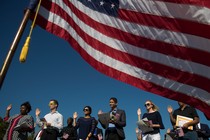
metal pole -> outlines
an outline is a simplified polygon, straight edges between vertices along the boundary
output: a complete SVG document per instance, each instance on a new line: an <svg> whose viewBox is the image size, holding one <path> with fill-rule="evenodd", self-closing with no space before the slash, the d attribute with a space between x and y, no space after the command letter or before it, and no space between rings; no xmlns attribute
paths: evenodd
<svg viewBox="0 0 210 140"><path fill-rule="evenodd" d="M31 14L31 10L29 9L27 9L24 15L24 17L21 23L14 39L11 45L10 50L9 50L5 60L1 69L0 76L0 90L2 86L2 85L9 67L13 57L17 48L17 46L22 36L24 30Z"/></svg>

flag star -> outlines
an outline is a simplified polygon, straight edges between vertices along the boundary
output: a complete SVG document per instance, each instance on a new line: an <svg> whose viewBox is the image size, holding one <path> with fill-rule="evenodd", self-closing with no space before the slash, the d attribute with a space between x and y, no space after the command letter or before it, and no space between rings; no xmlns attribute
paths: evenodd
<svg viewBox="0 0 210 140"><path fill-rule="evenodd" d="M100 6L103 6L104 4L104 2L102 1L100 1Z"/></svg>
<svg viewBox="0 0 210 140"><path fill-rule="evenodd" d="M114 8L115 6L116 5L112 3L111 6L111 8Z"/></svg>

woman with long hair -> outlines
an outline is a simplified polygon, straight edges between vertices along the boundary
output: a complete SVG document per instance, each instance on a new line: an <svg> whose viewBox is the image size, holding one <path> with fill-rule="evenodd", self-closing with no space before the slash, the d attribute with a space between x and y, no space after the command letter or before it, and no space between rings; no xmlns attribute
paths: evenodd
<svg viewBox="0 0 210 140"><path fill-rule="evenodd" d="M142 140L161 140L160 131L160 129L164 129L164 124L163 126L162 118L158 110L160 109L150 100L147 100L145 103L145 107L147 111L147 112L143 114L142 119L142 123L143 121L147 126L148 124L148 128L149 128L147 132L146 131L142 133ZM138 117L138 121L140 121L141 119L140 120L141 116L140 118L141 113L141 109L139 108L137 111Z"/></svg>

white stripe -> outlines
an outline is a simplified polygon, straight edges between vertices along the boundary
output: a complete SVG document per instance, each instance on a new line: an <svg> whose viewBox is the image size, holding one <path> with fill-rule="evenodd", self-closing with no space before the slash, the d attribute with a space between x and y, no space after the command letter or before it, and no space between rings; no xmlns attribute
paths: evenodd
<svg viewBox="0 0 210 140"><path fill-rule="evenodd" d="M126 43L109 37L104 35L93 28L87 25L78 18L77 17L68 7L64 4L63 7L68 14L69 12L69 16L73 19L75 23L79 23L78 24L82 30L86 32L89 35L99 41L113 48L122 52L125 52L144 59L158 63L163 64L170 67L177 69L181 71L190 72L188 73L194 74L194 73L210 79L210 75L209 70L210 72L210 67L202 65L201 64L192 62L169 56L152 51L151 51L144 49L139 48Z"/></svg>
<svg viewBox="0 0 210 140"><path fill-rule="evenodd" d="M205 52L210 52L210 46L209 48L210 40L205 38L188 34L176 32L168 30L165 30L147 26L131 23L132 22L123 21L114 17L111 17L105 14L100 13L88 8L82 4L77 1L71 1L79 10L86 14L87 12L89 17L98 22L118 29L135 35L147 38L152 40L156 40L171 44L178 45L182 47L186 47L193 48L200 50L207 51ZM67 9L67 7L63 7L68 13ZM59 5L58 1L55 2Z"/></svg>
<svg viewBox="0 0 210 140"><path fill-rule="evenodd" d="M201 89L187 85L174 81L146 71L138 68L131 65L126 64L112 58L96 50L87 44L86 43L67 22L60 17L51 13L47 17L47 10L43 8L40 9L40 14L47 20L65 29L67 29L66 31L76 40L77 40L80 46L92 57L97 61L113 68L117 70L142 80L149 81L165 88L167 88L172 90L176 92L178 91L191 97L196 98L210 105L210 94L207 92ZM46 14L41 14L44 13Z"/></svg>
<svg viewBox="0 0 210 140"><path fill-rule="evenodd" d="M197 6L193 5L185 4L179 4L167 2L165 2L154 0L138 0L140 1L134 0L121 0L120 3L120 8L129 10L136 11L148 14L166 17L173 18L178 18L192 21L197 22L204 24L210 25L210 9L206 7Z"/></svg>

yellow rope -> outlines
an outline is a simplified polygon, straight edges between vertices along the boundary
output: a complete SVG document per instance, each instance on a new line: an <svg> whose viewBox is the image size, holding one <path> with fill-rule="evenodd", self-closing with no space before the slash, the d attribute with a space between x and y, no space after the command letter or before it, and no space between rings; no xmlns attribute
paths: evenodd
<svg viewBox="0 0 210 140"><path fill-rule="evenodd" d="M34 26L35 26L36 19L40 8L41 2L43 0L39 0L39 1L36 11L35 16L32 23L29 34L25 42L20 55L19 60L22 64L24 61L25 63L26 59L28 52L30 41L30 40Z"/></svg>

